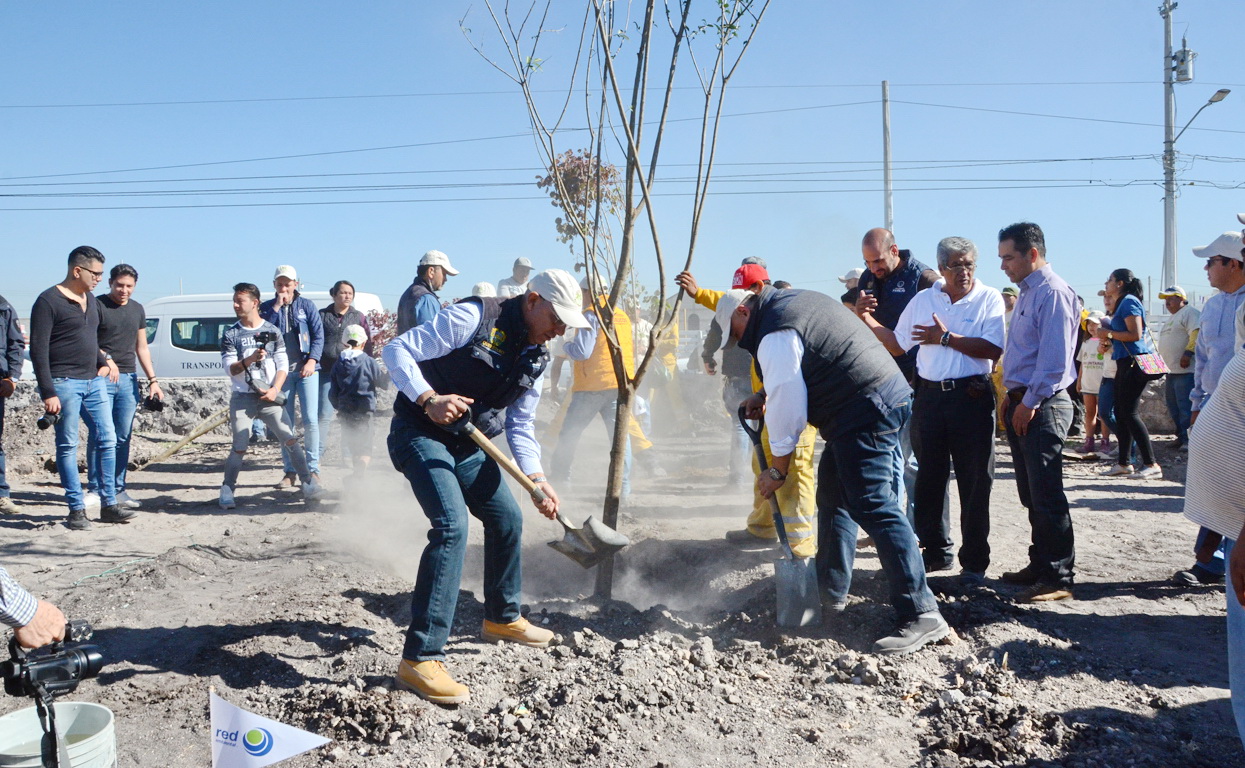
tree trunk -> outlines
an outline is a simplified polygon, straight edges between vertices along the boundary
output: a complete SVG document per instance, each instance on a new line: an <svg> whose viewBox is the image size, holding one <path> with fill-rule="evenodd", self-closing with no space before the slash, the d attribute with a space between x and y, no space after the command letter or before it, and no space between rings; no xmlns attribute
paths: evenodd
<svg viewBox="0 0 1245 768"><path fill-rule="evenodd" d="M636 389L634 383L624 383L617 388L616 416L615 427L611 447L605 499L603 509L603 523L612 528L617 528L625 465L626 441L628 440L632 408ZM612 599L614 557L610 556L598 565L594 594L595 598Z"/></svg>

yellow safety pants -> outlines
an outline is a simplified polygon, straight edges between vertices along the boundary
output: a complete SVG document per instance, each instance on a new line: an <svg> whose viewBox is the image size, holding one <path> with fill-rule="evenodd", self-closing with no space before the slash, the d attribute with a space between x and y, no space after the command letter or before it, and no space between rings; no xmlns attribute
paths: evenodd
<svg viewBox="0 0 1245 768"><path fill-rule="evenodd" d="M802 558L813 557L817 550L814 452L817 430L810 425L802 432L790 462L787 480L776 493L787 537L795 555ZM759 537L774 539L776 534L770 501L762 497L754 488L754 507L747 524L748 531ZM768 462L772 462L767 427L762 430L761 441ZM754 474L759 474L760 470L754 451L753 462Z"/></svg>

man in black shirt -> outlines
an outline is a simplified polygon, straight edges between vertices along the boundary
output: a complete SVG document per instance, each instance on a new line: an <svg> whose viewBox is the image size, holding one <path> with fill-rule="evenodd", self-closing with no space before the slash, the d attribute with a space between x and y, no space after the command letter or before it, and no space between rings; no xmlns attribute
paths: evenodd
<svg viewBox="0 0 1245 768"><path fill-rule="evenodd" d="M78 426L81 417L96 438L96 458L101 474L101 522L125 523L136 514L115 504L115 439L106 377L110 357L100 349L98 337L101 310L90 293L103 277L104 255L90 246L80 246L69 253L67 278L39 295L32 310L30 351L40 394L47 414L56 416L56 463L69 508L67 527L83 531L92 527L85 513L85 503L77 467Z"/></svg>
<svg viewBox="0 0 1245 768"><path fill-rule="evenodd" d="M25 347L25 340L18 324L17 312L4 298L0 296L0 356L0 514L7 514L15 512L16 508L10 497L10 490L5 473L5 456L2 442L3 434L5 401L16 391L14 381L20 377L22 370L22 352Z"/></svg>
<svg viewBox="0 0 1245 768"><path fill-rule="evenodd" d="M151 397L163 399L148 349L144 310L141 304L131 299L138 278L137 271L129 264L117 264L110 272L108 294L96 297L100 308L99 346L110 358L106 385L111 402L111 413L116 439L115 468L115 488L117 504L128 509L138 509L139 503L126 492L126 480L134 418L141 398L141 391L137 376L137 368L140 364L149 384ZM98 493L102 485L100 468L96 458L96 437L91 433L88 439L87 465L88 469L88 508L99 501Z"/></svg>

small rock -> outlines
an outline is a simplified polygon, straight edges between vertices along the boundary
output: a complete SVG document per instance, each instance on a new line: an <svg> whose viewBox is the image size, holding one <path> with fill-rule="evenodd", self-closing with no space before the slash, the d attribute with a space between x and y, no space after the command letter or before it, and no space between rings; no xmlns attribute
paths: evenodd
<svg viewBox="0 0 1245 768"><path fill-rule="evenodd" d="M950 689L944 691L939 694L939 701L944 709L960 706L965 701L966 697L964 693L957 689Z"/></svg>

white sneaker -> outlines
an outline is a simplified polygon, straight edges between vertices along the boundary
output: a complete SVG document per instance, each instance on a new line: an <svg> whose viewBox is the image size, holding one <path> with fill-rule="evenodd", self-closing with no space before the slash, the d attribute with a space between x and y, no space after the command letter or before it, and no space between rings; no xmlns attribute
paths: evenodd
<svg viewBox="0 0 1245 768"><path fill-rule="evenodd" d="M122 491L116 495L116 503L124 508L133 509L137 509L141 506L138 501L129 496L128 492Z"/></svg>
<svg viewBox="0 0 1245 768"><path fill-rule="evenodd" d="M309 480L301 485L304 500L312 500L321 497L324 493L323 487L318 483L313 480Z"/></svg>
<svg viewBox="0 0 1245 768"><path fill-rule="evenodd" d="M236 504L234 498L233 489L226 485L222 485L220 490L219 501L220 508L227 510L236 508Z"/></svg>
<svg viewBox="0 0 1245 768"><path fill-rule="evenodd" d="M1129 479L1135 479L1139 480L1148 479L1162 479L1162 470L1160 466L1155 465L1141 467L1143 468L1129 475Z"/></svg>
<svg viewBox="0 0 1245 768"><path fill-rule="evenodd" d="M98 493L87 491L84 496L84 507L89 509L89 508L101 507L101 499Z"/></svg>
<svg viewBox="0 0 1245 768"><path fill-rule="evenodd" d="M1134 474L1132 465L1124 466L1118 464L1100 473L1100 476L1107 477L1129 476Z"/></svg>

